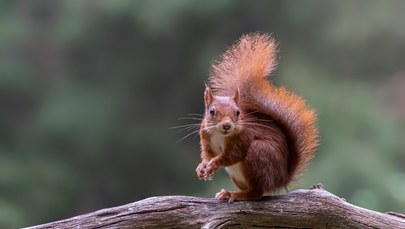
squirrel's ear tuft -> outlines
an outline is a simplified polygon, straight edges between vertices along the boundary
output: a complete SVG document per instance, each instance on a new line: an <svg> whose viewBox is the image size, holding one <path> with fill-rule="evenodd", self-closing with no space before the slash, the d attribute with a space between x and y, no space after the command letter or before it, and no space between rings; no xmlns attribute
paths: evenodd
<svg viewBox="0 0 405 229"><path fill-rule="evenodd" d="M212 104L214 97L211 90L207 85L204 93L204 96L205 104L207 108Z"/></svg>
<svg viewBox="0 0 405 229"><path fill-rule="evenodd" d="M238 104L239 94L239 90L238 88L235 92L234 96L232 97L236 104Z"/></svg>

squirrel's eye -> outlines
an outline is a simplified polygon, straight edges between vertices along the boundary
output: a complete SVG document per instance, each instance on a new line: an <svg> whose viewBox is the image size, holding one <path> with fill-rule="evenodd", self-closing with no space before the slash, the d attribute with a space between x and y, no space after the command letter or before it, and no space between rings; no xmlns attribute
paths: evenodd
<svg viewBox="0 0 405 229"><path fill-rule="evenodd" d="M236 116L239 116L240 115L240 111L238 109L236 112Z"/></svg>
<svg viewBox="0 0 405 229"><path fill-rule="evenodd" d="M214 108L210 108L210 110L209 111L211 116L214 116L215 114L215 109Z"/></svg>

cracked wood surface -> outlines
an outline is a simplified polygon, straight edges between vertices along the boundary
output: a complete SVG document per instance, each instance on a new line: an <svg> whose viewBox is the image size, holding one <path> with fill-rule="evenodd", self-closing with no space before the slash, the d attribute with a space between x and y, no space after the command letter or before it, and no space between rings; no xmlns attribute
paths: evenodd
<svg viewBox="0 0 405 229"><path fill-rule="evenodd" d="M32 229L61 228L190 228L388 228L393 229L398 228L405 229L405 216L398 213L381 213L369 210L347 203L342 199L322 189L315 189L305 190L301 189L284 195L265 197L259 201L244 201L228 204L214 199L184 196L169 196L153 197L125 205L101 210L63 220L36 226L28 227Z"/></svg>

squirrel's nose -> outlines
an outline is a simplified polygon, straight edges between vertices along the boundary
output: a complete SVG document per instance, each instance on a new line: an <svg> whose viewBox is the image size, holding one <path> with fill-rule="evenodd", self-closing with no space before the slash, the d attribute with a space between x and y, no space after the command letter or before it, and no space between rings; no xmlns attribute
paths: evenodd
<svg viewBox="0 0 405 229"><path fill-rule="evenodd" d="M231 124L228 122L226 122L222 124L222 128L225 130L229 130L231 128Z"/></svg>

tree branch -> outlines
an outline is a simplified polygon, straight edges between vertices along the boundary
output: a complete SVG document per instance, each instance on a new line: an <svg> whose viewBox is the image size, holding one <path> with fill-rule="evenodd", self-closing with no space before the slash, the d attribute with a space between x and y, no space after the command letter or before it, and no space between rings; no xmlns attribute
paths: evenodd
<svg viewBox="0 0 405 229"><path fill-rule="evenodd" d="M265 197L259 201L243 201L230 204L213 199L183 196L169 196L153 197L125 205L101 210L63 220L41 225L30 227L30 229L61 228L181 228L303 228L405 228L405 216L398 213L381 213L365 209L348 203L344 200L322 189L315 188L308 190L301 189L284 195Z"/></svg>

